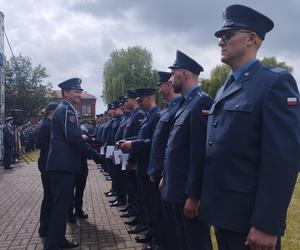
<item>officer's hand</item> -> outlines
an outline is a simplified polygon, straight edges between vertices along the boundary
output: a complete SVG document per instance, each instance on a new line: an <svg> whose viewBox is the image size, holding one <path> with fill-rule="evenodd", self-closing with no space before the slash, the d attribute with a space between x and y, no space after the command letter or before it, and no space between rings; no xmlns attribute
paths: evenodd
<svg viewBox="0 0 300 250"><path fill-rule="evenodd" d="M122 140L120 140L116 142L116 145L117 149L120 149L120 145L124 143L126 141Z"/></svg>
<svg viewBox="0 0 300 250"><path fill-rule="evenodd" d="M88 136L86 135L82 135L82 138L85 140L89 139L88 138Z"/></svg>
<svg viewBox="0 0 300 250"><path fill-rule="evenodd" d="M184 213L185 217L190 218L188 219L196 218L194 217L198 216L198 212L200 205L200 200L189 197L186 201L185 204L184 209Z"/></svg>
<svg viewBox="0 0 300 250"><path fill-rule="evenodd" d="M247 239L245 243L251 250L275 250L275 248L277 240L277 236L269 234L256 228L252 226L247 237Z"/></svg>
<svg viewBox="0 0 300 250"><path fill-rule="evenodd" d="M155 177L153 176L148 177L150 178L150 182L155 182Z"/></svg>
<svg viewBox="0 0 300 250"><path fill-rule="evenodd" d="M161 178L159 185L159 191L162 192L163 186L163 178Z"/></svg>
<svg viewBox="0 0 300 250"><path fill-rule="evenodd" d="M129 164L129 162L126 166L126 170L129 172L133 171L134 169L135 171L135 165L133 164Z"/></svg>
<svg viewBox="0 0 300 250"><path fill-rule="evenodd" d="M122 151L127 151L131 150L132 146L132 141L126 141L124 142L119 146Z"/></svg>

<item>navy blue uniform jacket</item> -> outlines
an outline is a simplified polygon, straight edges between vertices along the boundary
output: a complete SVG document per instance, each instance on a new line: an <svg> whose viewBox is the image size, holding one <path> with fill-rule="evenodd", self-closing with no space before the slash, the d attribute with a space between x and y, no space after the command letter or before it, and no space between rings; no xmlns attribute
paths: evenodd
<svg viewBox="0 0 300 250"><path fill-rule="evenodd" d="M137 175L141 177L143 176L147 176L147 170L149 162L150 152L152 139L156 125L159 119L160 110L158 107L154 107L147 115L141 123L140 126L138 134L137 139L132 141L132 148L128 161L130 163L135 163L135 159L136 160L137 166ZM135 155L136 159L133 157Z"/></svg>
<svg viewBox="0 0 300 250"><path fill-rule="evenodd" d="M208 124L207 149L205 173L202 190L201 209L202 217L210 224L233 231L247 233L252 225L274 235L282 235L284 231L287 208L292 194L300 164L300 116L299 95L296 82L289 72L277 68L269 69L256 62L235 82L223 92L223 86L217 94L216 98L209 115ZM289 98L296 98L296 103L288 103Z"/></svg>
<svg viewBox="0 0 300 250"><path fill-rule="evenodd" d="M36 145L40 150L40 155L38 161L38 166L41 173L44 173L46 169L48 155L49 149L50 140L51 128L51 120L49 119L43 119L38 126L37 131Z"/></svg>
<svg viewBox="0 0 300 250"><path fill-rule="evenodd" d="M188 196L198 199L200 199L204 163L206 139L207 114L212 104L212 100L200 87L196 87L178 110L175 115L172 128L168 139L164 163L163 182L164 186L162 190L162 198L168 202L180 204L184 203Z"/></svg>
<svg viewBox="0 0 300 250"><path fill-rule="evenodd" d="M151 148L150 159L148 168L147 173L150 176L161 177L162 175L164 161L166 148L167 143L170 131L175 114L179 106L179 102L182 97L177 97L170 102L166 108L161 111L159 120L156 126L152 140L152 144Z"/></svg>
<svg viewBox="0 0 300 250"><path fill-rule="evenodd" d="M15 142L14 135L11 127L9 126L11 125L5 124L3 128L3 145L7 147L13 147Z"/></svg>
<svg viewBox="0 0 300 250"><path fill-rule="evenodd" d="M51 134L48 158L47 165L47 171L61 171L75 173L79 173L81 170L81 160L82 156L89 158L98 159L99 157L98 153L94 150L91 147L82 137L81 131L75 110L71 104L64 99L58 106L54 112L52 120L51 129Z"/></svg>

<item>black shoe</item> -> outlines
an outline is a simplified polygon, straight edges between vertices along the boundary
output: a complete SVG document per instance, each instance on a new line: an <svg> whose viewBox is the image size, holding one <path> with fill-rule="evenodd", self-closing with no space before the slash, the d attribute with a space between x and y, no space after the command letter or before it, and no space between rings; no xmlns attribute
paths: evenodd
<svg viewBox="0 0 300 250"><path fill-rule="evenodd" d="M129 230L128 231L129 234L136 234L147 230L148 228L148 226L147 225L143 225L139 224L135 226Z"/></svg>
<svg viewBox="0 0 300 250"><path fill-rule="evenodd" d="M110 200L109 199L109 203L113 204L114 203L118 201L117 197L116 199Z"/></svg>
<svg viewBox="0 0 300 250"><path fill-rule="evenodd" d="M112 197L116 196L116 193L112 192L109 193L105 196L108 197Z"/></svg>
<svg viewBox="0 0 300 250"><path fill-rule="evenodd" d="M108 181L112 181L112 180L110 177L106 177L105 180Z"/></svg>
<svg viewBox="0 0 300 250"><path fill-rule="evenodd" d="M103 193L105 194L106 195L107 195L113 191L111 190Z"/></svg>
<svg viewBox="0 0 300 250"><path fill-rule="evenodd" d="M120 209L118 210L123 213L127 212L129 208L128 209L128 205L127 207Z"/></svg>
<svg viewBox="0 0 300 250"><path fill-rule="evenodd" d="M121 206L126 205L126 203L122 201L117 201L113 203L109 206L113 207L117 207Z"/></svg>
<svg viewBox="0 0 300 250"><path fill-rule="evenodd" d="M74 248L79 247L79 243L77 242L73 242L69 241L66 239L61 243L60 247L63 248L67 248L71 249L69 248Z"/></svg>
<svg viewBox="0 0 300 250"><path fill-rule="evenodd" d="M81 210L82 211L77 211L75 212L75 216L81 219L88 219L88 214L84 212Z"/></svg>
<svg viewBox="0 0 300 250"><path fill-rule="evenodd" d="M145 235L137 236L135 237L135 241L138 243L150 243L152 239L152 237L150 236L151 235L146 233Z"/></svg>
<svg viewBox="0 0 300 250"><path fill-rule="evenodd" d="M132 219L134 220L129 221L125 221L125 224L130 226L134 226L137 225L137 221L138 222L136 218Z"/></svg>
<svg viewBox="0 0 300 250"><path fill-rule="evenodd" d="M128 218L132 217L136 215L134 212L128 212L128 211L120 215L121 218Z"/></svg>
<svg viewBox="0 0 300 250"><path fill-rule="evenodd" d="M4 169L8 169L7 170L15 168L12 166L8 167L4 167Z"/></svg>
<svg viewBox="0 0 300 250"><path fill-rule="evenodd" d="M76 219L74 215L72 214L73 215L68 215L68 218L67 219L69 223L75 224L76 223Z"/></svg>

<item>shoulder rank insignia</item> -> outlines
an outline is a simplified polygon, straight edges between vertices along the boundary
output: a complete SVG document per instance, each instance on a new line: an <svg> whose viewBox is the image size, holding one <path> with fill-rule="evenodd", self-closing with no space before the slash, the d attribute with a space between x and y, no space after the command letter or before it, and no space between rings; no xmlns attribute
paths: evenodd
<svg viewBox="0 0 300 250"><path fill-rule="evenodd" d="M271 68L270 71L276 73L280 73L286 71L287 71L287 70L281 67L274 67L276 68Z"/></svg>

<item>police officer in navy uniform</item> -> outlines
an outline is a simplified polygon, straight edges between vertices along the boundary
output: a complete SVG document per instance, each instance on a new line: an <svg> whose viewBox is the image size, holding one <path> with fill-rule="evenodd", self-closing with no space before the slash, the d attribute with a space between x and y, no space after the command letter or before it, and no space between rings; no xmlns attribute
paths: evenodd
<svg viewBox="0 0 300 250"><path fill-rule="evenodd" d="M128 163L132 165L136 164L137 168L136 174L138 179L139 187L138 193L139 205L137 209L138 224L127 231L132 234L144 231L149 227L149 230L153 231L153 205L152 201L153 196L152 187L147 171L150 155L152 137L157 123L159 119L160 108L155 104L155 89L151 88L140 88L135 90L139 105L146 113L144 120L141 122L137 138L132 140L128 140L120 145L121 150L131 150L128 161Z"/></svg>
<svg viewBox="0 0 300 250"><path fill-rule="evenodd" d="M48 104L44 110L44 116L42 120L39 124L37 128L37 135L36 142L37 146L40 150L40 155L38 161L38 167L41 174L41 179L43 187L43 199L41 207L40 215L40 219L39 236L44 237L46 236L49 222L50 214L52 206L52 198L51 193L50 182L46 170L47 161L49 149L51 130L51 122L54 111L59 104L53 102Z"/></svg>
<svg viewBox="0 0 300 250"><path fill-rule="evenodd" d="M127 195L126 188L125 183L126 185L126 179L125 170L122 170L122 165L121 163L119 164L115 164L114 169L115 167L116 173L116 179L118 188L117 189L117 199L116 203L113 203L112 206L119 206L126 205L127 199ZM122 97L119 97L119 103L118 107L122 112L118 126L114 134L114 142L116 146L117 147L116 143L121 140L123 139L123 135L126 124L129 121L130 117L130 111L125 107L124 102L124 96L120 96ZM120 114L120 111L116 111Z"/></svg>
<svg viewBox="0 0 300 250"><path fill-rule="evenodd" d="M81 79L77 78L73 78L63 82L58 85L62 90L63 99L58 106L55 111L52 119L50 144L46 170L49 177L53 202L47 234L45 242L44 249L53 249L70 248L77 247L80 243L67 241L65 237L67 214L72 202L76 174L80 172L81 168L81 159L83 155L94 160L99 160L100 156L83 138L81 132L76 111L74 105L79 103L82 90L81 85Z"/></svg>
<svg viewBox="0 0 300 250"><path fill-rule="evenodd" d="M222 28L214 34L218 37L221 50L221 60L232 68L229 79L218 92L209 115L208 124L206 165L202 190L201 205L202 217L209 223L215 226L219 249L234 250L251 249L269 250L280 249L280 237L284 234L287 210L297 177L300 161L300 115L299 94L295 80L285 69L265 67L255 57L261 45L266 33L273 29L274 24L269 18L253 9L240 5L231 5L225 9L224 16L225 21Z"/></svg>
<svg viewBox="0 0 300 250"><path fill-rule="evenodd" d="M74 189L74 193L73 200L72 204L68 213L68 222L71 223L76 223L76 217L80 219L88 219L88 215L87 213L83 211L83 200L84 192L86 185L88 174L88 167L87 158L83 155L82 154L81 161L81 170L80 172L76 174ZM87 130L85 126L81 123L80 127L82 135L85 140L88 140ZM81 116L78 112L78 117L80 123L81 117ZM75 209L75 214L74 212Z"/></svg>
<svg viewBox="0 0 300 250"><path fill-rule="evenodd" d="M144 118L145 114L139 106L136 100L137 96L134 90L127 90L124 99L124 104L127 109L131 111L129 115L128 121L126 123L123 133L123 139L117 142L118 145L128 138L137 138L138 133L140 125ZM125 182L128 201L128 204L126 208L119 210L122 212L121 217L126 218L133 217L131 216L136 215L137 210L139 206L139 194L138 196L139 191L138 182L136 172L136 168L131 165L131 167L127 167L126 171L126 175ZM137 220L133 219L132 221L125 222L125 224L132 225L136 224ZM134 158L134 153L131 151L131 158Z"/></svg>
<svg viewBox="0 0 300 250"><path fill-rule="evenodd" d="M154 224L153 237L149 249L166 249L175 250L178 246L177 238L173 236L176 235L176 227L175 220L170 203L161 200L160 194L158 186L161 178L164 166L163 166L165 155L166 146L168 139L174 116L179 107L179 103L182 97L173 90L172 82L170 81L171 73L169 72L158 71L159 79L157 86L159 88L159 92L162 98L166 102L164 109L161 111L159 120L155 129L152 142L149 165L148 168L147 173L153 185L154 196L152 201L154 204ZM145 243L151 241L151 238L147 233L144 237L142 236L136 239L137 242Z"/></svg>
<svg viewBox="0 0 300 250"><path fill-rule="evenodd" d="M15 139L12 126L13 117L8 117L7 119L6 117L5 123L3 127L3 140L4 152L3 161L4 169L12 169L13 167L11 165L13 154L13 150L15 143Z"/></svg>
<svg viewBox="0 0 300 250"><path fill-rule="evenodd" d="M200 201L201 189L204 165L206 138L207 115L212 103L211 99L198 85L198 79L200 72L204 70L197 62L182 52L177 50L176 60L173 65L169 67L171 70L173 86L176 93L182 93L183 98L177 111L173 119L173 127L170 133L166 148L163 177L161 181L161 193L163 200L173 204L175 213L178 231L177 236L180 242L179 249L197 250L200 249L212 249L209 226L203 221L198 218L198 212L200 205Z"/></svg>

